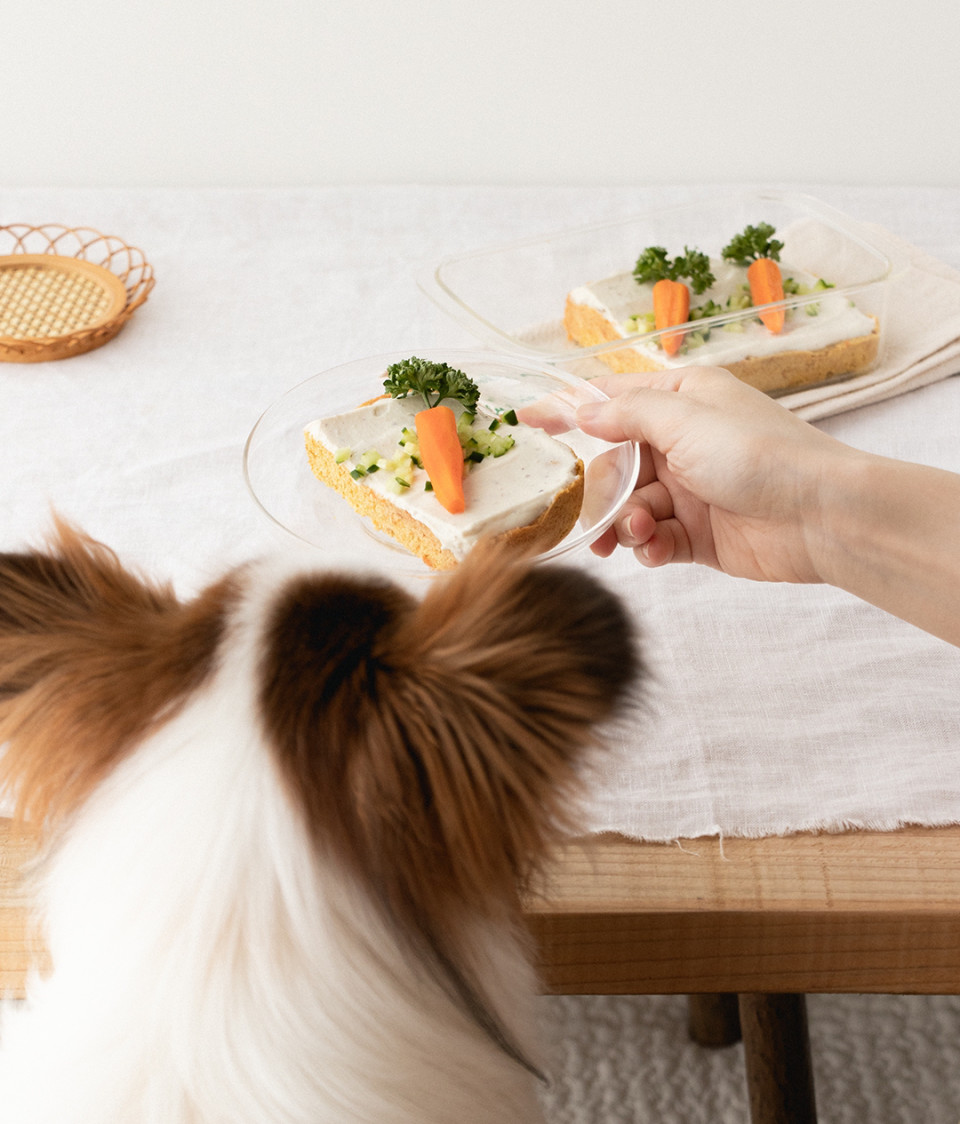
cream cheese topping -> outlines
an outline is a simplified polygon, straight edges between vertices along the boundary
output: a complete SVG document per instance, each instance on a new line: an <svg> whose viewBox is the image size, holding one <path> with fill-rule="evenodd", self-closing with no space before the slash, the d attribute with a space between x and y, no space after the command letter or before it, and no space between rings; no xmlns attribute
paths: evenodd
<svg viewBox="0 0 960 1124"><path fill-rule="evenodd" d="M783 332L773 334L752 316L732 322L732 326L712 326L705 342L692 346L695 341L688 336L678 353L670 358L654 341L644 342L642 337L631 339L631 346L656 358L658 365L682 366L694 363L724 365L750 357L759 357L786 351L817 350L845 340L870 335L875 329L875 321L852 305L847 296L828 289L817 294L815 302L789 309ZM609 321L622 338L635 337L635 329L628 322L630 317L652 312L652 283L637 284L631 273L624 273L576 288L570 294L571 302L596 309ZM704 305L709 299L722 306L746 281L746 270L722 259L711 259L711 268L715 276L715 284L701 294L691 294L691 306ZM813 288L818 278L781 262L783 278L791 277L802 286ZM698 321L687 323L687 333L698 332Z"/></svg>
<svg viewBox="0 0 960 1124"><path fill-rule="evenodd" d="M464 557L479 538L531 523L549 507L556 494L576 479L577 456L570 448L539 429L521 424L506 429L515 439L514 446L500 457L487 456L482 462L471 464L464 477L465 511L457 515L445 511L432 492L424 489L427 477L423 469L415 468L409 487L398 494L392 488L393 473L384 468L359 480L426 526L457 559ZM332 453L350 449L349 456L341 463L350 470L372 448L387 460L394 455L403 427L415 428L414 415L423 406L418 400L389 398L338 415L317 419L308 424L305 431Z"/></svg>

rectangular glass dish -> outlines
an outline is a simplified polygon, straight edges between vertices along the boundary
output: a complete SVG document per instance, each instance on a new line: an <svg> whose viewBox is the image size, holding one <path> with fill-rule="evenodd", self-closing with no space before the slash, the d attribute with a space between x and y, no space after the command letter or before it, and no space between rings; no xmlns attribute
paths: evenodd
<svg viewBox="0 0 960 1124"><path fill-rule="evenodd" d="M422 291L478 338L501 351L534 357L588 378L611 370L626 371L695 364L719 364L769 393L781 393L843 379L870 370L882 360L889 259L853 220L815 199L799 194L762 191L690 204L448 257L417 277ZM690 293L692 319L683 324L682 344L674 355L664 348L664 338L677 330L653 328L651 287L633 279L634 264L647 247L663 247L671 259L697 249L708 256L718 281L701 294ZM721 260L722 249L746 227L770 223L783 245L779 260L785 288L784 299L773 304L743 307L746 271ZM781 308L786 314L781 332L773 333L761 322L758 312Z"/></svg>

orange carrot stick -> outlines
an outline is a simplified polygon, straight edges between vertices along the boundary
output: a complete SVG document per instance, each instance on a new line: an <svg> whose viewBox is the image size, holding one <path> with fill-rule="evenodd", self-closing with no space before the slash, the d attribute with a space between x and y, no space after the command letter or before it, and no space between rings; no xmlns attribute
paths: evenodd
<svg viewBox="0 0 960 1124"><path fill-rule="evenodd" d="M465 508L463 484L463 452L458 433L455 414L449 407L441 404L420 411L414 416L423 466L431 482L436 498L449 513L462 513Z"/></svg>
<svg viewBox="0 0 960 1124"><path fill-rule="evenodd" d="M653 287L653 299L655 327L658 330L687 322L690 304L690 293L688 287L682 282L661 278ZM661 339L664 351L669 355L675 355L683 341L684 331L665 334Z"/></svg>
<svg viewBox="0 0 960 1124"><path fill-rule="evenodd" d="M754 305L762 305L783 300L784 295L781 271L777 262L767 257L760 257L753 261L747 269L747 276ZM758 312L760 319L770 332L778 334L783 330L785 318L785 310L780 308Z"/></svg>

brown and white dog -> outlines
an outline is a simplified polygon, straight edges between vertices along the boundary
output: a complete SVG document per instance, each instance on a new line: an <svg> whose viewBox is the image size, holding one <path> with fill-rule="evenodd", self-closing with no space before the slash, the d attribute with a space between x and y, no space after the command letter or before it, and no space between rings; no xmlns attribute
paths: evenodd
<svg viewBox="0 0 960 1124"><path fill-rule="evenodd" d="M451 577L436 580L421 601L383 578L273 559L241 567L188 603L128 572L108 549L60 522L49 550L0 556L0 781L17 814L42 830L48 846L37 874L38 911L52 966L8 1016L0 1037L0 1111L5 1124L528 1124L538 1120L532 969L520 917L519 890L562 832L596 727L620 710L640 669L630 628L618 601L580 570L509 560L494 548L479 548Z"/></svg>

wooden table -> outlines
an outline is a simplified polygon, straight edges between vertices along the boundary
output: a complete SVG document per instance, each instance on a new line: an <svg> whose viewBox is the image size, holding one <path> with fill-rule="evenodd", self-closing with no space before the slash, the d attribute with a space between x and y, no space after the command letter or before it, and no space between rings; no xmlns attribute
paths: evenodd
<svg viewBox="0 0 960 1124"><path fill-rule="evenodd" d="M529 921L539 948L546 991L560 994L689 994L693 1035L704 1042L726 1043L741 1031L753 1124L811 1124L816 1118L803 994L819 992L957 994L960 990L960 828L908 829L892 833L854 833L746 839L695 839L673 844L644 844L612 836L571 843L559 856L541 893L528 904Z"/></svg>
<svg viewBox="0 0 960 1124"><path fill-rule="evenodd" d="M908 829L893 833L860 832L757 839L693 839L671 844L647 844L608 836L576 841L560 852L543 885L527 901L527 916L539 950L545 990L554 994L686 994L692 997L692 1027L702 1041L725 1041L742 1031L753 1124L810 1124L815 1118L803 995L815 992L960 994L960 828ZM26 906L18 871L31 852L30 840L11 833L9 822L0 820L0 990L19 995L29 959L25 936Z"/></svg>

